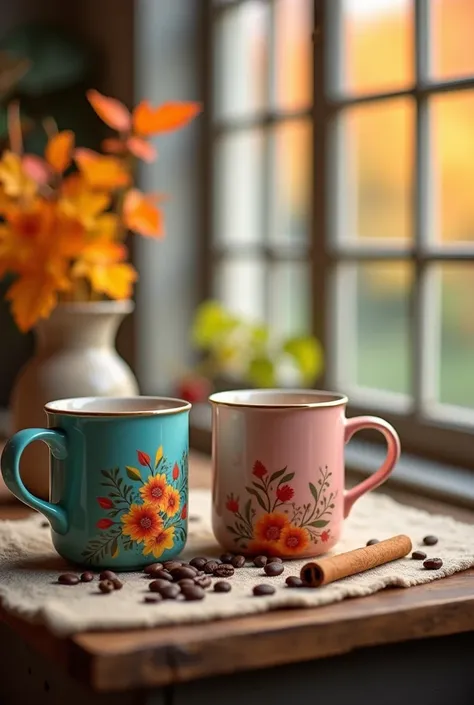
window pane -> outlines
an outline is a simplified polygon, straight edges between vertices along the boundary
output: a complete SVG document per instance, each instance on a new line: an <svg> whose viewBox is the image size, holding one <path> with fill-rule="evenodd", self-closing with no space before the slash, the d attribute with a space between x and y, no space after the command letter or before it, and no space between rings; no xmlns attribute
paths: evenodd
<svg viewBox="0 0 474 705"><path fill-rule="evenodd" d="M270 229L271 239L289 242L309 240L309 235L312 189L312 127L310 121L292 121L282 123L275 127L271 136L271 144L273 153L274 165L272 172L271 217Z"/></svg>
<svg viewBox="0 0 474 705"><path fill-rule="evenodd" d="M216 149L215 186L215 237L217 241L231 243L249 243L259 241L262 236L263 178L263 157L264 137L259 129L233 133L220 139Z"/></svg>
<svg viewBox="0 0 474 705"><path fill-rule="evenodd" d="M253 259L240 259L223 261L216 266L214 286L215 296L237 315L241 315L251 320L263 321L265 316L265 266L263 262Z"/></svg>
<svg viewBox="0 0 474 705"><path fill-rule="evenodd" d="M343 56L341 64L341 88L346 92L361 93L392 90L405 87L413 81L413 29L412 4L411 0L338 0L341 8L342 38L341 44Z"/></svg>
<svg viewBox="0 0 474 705"><path fill-rule="evenodd" d="M217 118L235 118L264 109L267 92L268 40L268 4L263 1L254 0L232 8L224 9L215 24L215 57L214 64L215 70L214 91L215 110Z"/></svg>
<svg viewBox="0 0 474 705"><path fill-rule="evenodd" d="M341 240L369 240L386 244L386 240L408 241L411 237L411 210L413 179L413 161L414 113L413 104L406 98L358 106L343 112L340 134L339 157L337 162L338 178L335 218L337 225L337 237Z"/></svg>
<svg viewBox="0 0 474 705"><path fill-rule="evenodd" d="M312 0L276 0L275 9L275 100L277 107L289 110L296 110L310 106L312 99L312 41L313 21Z"/></svg>
<svg viewBox="0 0 474 705"><path fill-rule="evenodd" d="M410 344L410 302L412 279L412 267L407 262L373 263L340 265L338 280L338 382L351 388L360 387L405 394L410 394L411 357Z"/></svg>
<svg viewBox="0 0 474 705"><path fill-rule="evenodd" d="M311 330L310 291L310 281L308 265L304 263L278 263L273 266L271 276L271 300L270 323L275 334L282 337L307 334Z"/></svg>
<svg viewBox="0 0 474 705"><path fill-rule="evenodd" d="M438 281L441 289L440 363L439 386L439 399L442 403L474 409L474 319L471 302L474 301L474 263L469 264L444 264L437 268Z"/></svg>
<svg viewBox="0 0 474 705"><path fill-rule="evenodd" d="M455 93L444 94L434 97L431 102L432 146L432 162L431 169L433 184L432 204L434 208L433 231L435 238L446 243L474 241L474 201L472 187L474 180L474 91L464 91Z"/></svg>
<svg viewBox="0 0 474 705"><path fill-rule="evenodd" d="M474 16L474 3L470 0L430 0L431 48L431 67L433 75L437 78L446 79L465 76L474 73L474 45L473 38Z"/></svg>

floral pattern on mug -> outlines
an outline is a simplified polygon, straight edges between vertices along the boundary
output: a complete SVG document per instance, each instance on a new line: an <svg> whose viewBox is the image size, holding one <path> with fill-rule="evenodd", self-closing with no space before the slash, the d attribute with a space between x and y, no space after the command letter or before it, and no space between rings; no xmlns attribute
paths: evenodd
<svg viewBox="0 0 474 705"><path fill-rule="evenodd" d="M136 466L125 466L125 474L118 468L100 471L103 477L104 496L97 497L98 506L104 511L104 516L97 521L96 526L101 533L89 542L81 555L88 563L98 563L107 556L117 558L121 550L127 551L137 547L144 555L160 559L164 552L173 548L177 540L184 542L186 537L187 506L186 502L187 486L187 452L183 453L181 460L172 464L167 460L161 446L157 449L153 465L149 454L141 450L136 451L138 465L146 469L145 473Z"/></svg>
<svg viewBox="0 0 474 705"><path fill-rule="evenodd" d="M304 504L296 504L293 500L295 492L291 483L295 475L285 467L270 474L267 467L258 459L253 465L251 484L245 487L246 496L243 500L233 493L227 494L225 506L230 516L226 528L233 536L239 548L255 554L296 556L306 551L311 544L326 543L331 537L330 521L335 507L337 492L330 491L330 479L332 475L327 466L319 469L319 477L316 485L310 482L308 488L311 500ZM262 511L257 511L257 505Z"/></svg>

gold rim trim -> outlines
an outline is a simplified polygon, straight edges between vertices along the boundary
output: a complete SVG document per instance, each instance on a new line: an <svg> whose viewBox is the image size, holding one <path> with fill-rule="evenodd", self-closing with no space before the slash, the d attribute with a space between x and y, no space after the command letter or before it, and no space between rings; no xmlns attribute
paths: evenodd
<svg viewBox="0 0 474 705"><path fill-rule="evenodd" d="M240 401L226 401L219 398L234 393L230 391L213 393L209 398L209 403L222 406L252 409L280 409L309 409L333 407L346 405L348 402L348 397L341 394L319 390L286 390L270 389L268 390L235 390L235 394L279 394L283 396L300 395L314 396L319 395L330 397L335 397L326 401L322 401L293 403L255 403Z"/></svg>
<svg viewBox="0 0 474 705"><path fill-rule="evenodd" d="M163 403L173 403L177 405L169 408L138 410L108 411L57 408L53 405L70 403L98 399L97 397L87 397L62 399L47 403L44 407L45 413L87 417L105 417L110 418L114 417L159 416L164 416L182 413L190 411L192 407L191 403L181 399L168 397L136 396L138 397L122 397L118 398L110 397L103 397L102 400L121 401L125 402L140 399L147 401L152 401L158 404Z"/></svg>

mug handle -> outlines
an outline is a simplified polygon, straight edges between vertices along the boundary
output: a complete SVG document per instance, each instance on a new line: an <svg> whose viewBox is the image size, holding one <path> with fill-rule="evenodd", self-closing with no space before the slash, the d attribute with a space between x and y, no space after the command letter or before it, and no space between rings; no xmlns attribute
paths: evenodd
<svg viewBox="0 0 474 705"><path fill-rule="evenodd" d="M54 457L60 460L67 458L67 447L66 436L63 431L55 429L31 428L18 431L8 440L4 448L0 461L2 476L9 490L22 502L43 514L49 521L54 531L64 535L68 529L68 519L65 510L60 506L41 499L32 494L25 486L20 475L20 459L23 452L30 443L40 440L46 443Z"/></svg>
<svg viewBox="0 0 474 705"><path fill-rule="evenodd" d="M374 429L380 431L384 436L387 442L387 454L383 463L377 471L354 487L344 493L344 518L347 517L354 503L365 493L380 486L388 477L394 468L400 456L400 441L398 435L393 427L386 421L378 417L366 416L353 417L355 418L346 419L344 439L346 444L354 434L363 429Z"/></svg>

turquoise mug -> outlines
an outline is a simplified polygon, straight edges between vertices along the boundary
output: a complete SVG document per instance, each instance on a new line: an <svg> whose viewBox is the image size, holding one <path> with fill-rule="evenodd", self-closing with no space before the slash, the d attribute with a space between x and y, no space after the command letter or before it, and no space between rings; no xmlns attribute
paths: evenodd
<svg viewBox="0 0 474 705"><path fill-rule="evenodd" d="M176 557L183 550L187 536L189 421L190 404L183 400L160 397L98 398L91 397L61 400L48 403L45 407L48 428L31 428L19 431L6 443L1 459L1 471L6 485L18 499L44 515L50 523L54 548L66 560L89 567L122 571L139 569L148 564ZM19 465L22 452L29 443L41 440L47 444L51 453L50 484L50 502L32 495L22 482Z"/></svg>

